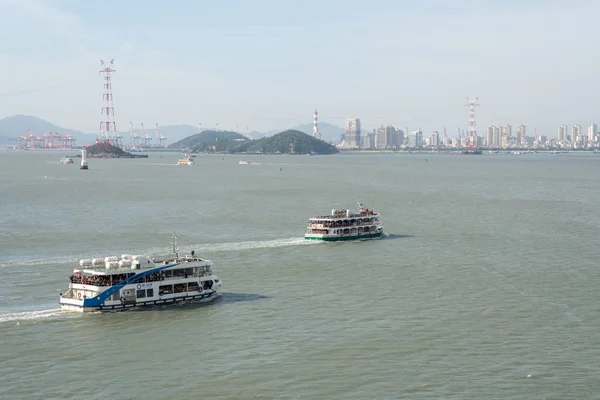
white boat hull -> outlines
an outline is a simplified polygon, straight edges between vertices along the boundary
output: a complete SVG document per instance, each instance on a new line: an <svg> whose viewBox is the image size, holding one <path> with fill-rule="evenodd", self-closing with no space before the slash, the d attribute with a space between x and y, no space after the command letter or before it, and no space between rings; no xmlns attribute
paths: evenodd
<svg viewBox="0 0 600 400"><path fill-rule="evenodd" d="M67 299L61 298L59 302L61 310L80 312L84 313L89 312L116 311L122 311L141 308L139 307L150 307L155 306L202 302L208 302L217 299L220 295L217 289L194 294L187 292L183 295L180 295L167 298L149 299L133 303L124 304L119 302L107 302L107 304L99 306L85 306L83 300Z"/></svg>

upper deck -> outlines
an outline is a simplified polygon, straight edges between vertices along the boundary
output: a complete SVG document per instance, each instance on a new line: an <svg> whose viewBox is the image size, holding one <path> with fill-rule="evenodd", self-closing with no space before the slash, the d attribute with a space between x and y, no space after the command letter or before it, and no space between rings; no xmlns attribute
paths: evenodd
<svg viewBox="0 0 600 400"><path fill-rule="evenodd" d="M209 267L213 265L212 261L196 256L192 251L191 255L180 256L173 254L168 255L146 256L141 256L121 255L121 257L111 256L102 258L86 259L79 262L81 269L75 269L75 273L83 273L102 276L130 272L133 270L146 270L169 265L171 264L176 265L191 263L195 263L195 266L207 266Z"/></svg>
<svg viewBox="0 0 600 400"><path fill-rule="evenodd" d="M366 209L362 209L358 212L352 212L350 209L340 210L333 209L330 215L321 215L317 214L317 216L310 218L309 221L313 222L319 220L333 220L356 219L364 219L376 217L379 217L379 213L372 210Z"/></svg>

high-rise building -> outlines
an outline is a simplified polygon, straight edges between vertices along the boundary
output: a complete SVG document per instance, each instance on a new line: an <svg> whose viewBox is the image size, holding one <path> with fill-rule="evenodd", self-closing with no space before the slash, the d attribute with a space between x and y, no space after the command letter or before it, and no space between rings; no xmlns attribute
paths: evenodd
<svg viewBox="0 0 600 400"><path fill-rule="evenodd" d="M598 125L595 123L591 123L588 127L588 141L591 142L596 142L596 138L598 134Z"/></svg>
<svg viewBox="0 0 600 400"><path fill-rule="evenodd" d="M430 145L433 147L438 147L440 142L439 141L439 133L436 131L434 131L430 137Z"/></svg>
<svg viewBox="0 0 600 400"><path fill-rule="evenodd" d="M412 132L409 136L408 134L408 147L414 148L415 147L421 147L422 143L422 130Z"/></svg>
<svg viewBox="0 0 600 400"><path fill-rule="evenodd" d="M571 137L571 141L574 142L580 142L581 140L581 125L580 125L577 124L572 127Z"/></svg>
<svg viewBox="0 0 600 400"><path fill-rule="evenodd" d="M560 125L558 129L557 137L558 141L565 141L567 140L568 128L566 125Z"/></svg>
<svg viewBox="0 0 600 400"><path fill-rule="evenodd" d="M524 125L520 125L517 129L517 145L521 145L521 144L523 140L526 135L526 126Z"/></svg>
<svg viewBox="0 0 600 400"><path fill-rule="evenodd" d="M492 147L494 144L493 139L494 141L494 139L493 135L495 126L488 126L487 131L487 147Z"/></svg>
<svg viewBox="0 0 600 400"><path fill-rule="evenodd" d="M375 148L376 146L376 132L374 128L373 132L368 133L363 136L362 135L362 140L361 147L364 148Z"/></svg>
<svg viewBox="0 0 600 400"><path fill-rule="evenodd" d="M398 129L397 131L396 129L397 138L397 142L399 147L403 146L405 142L405 132L402 130Z"/></svg>
<svg viewBox="0 0 600 400"><path fill-rule="evenodd" d="M497 126L494 126L493 131L493 143L495 147L502 147L502 131L501 127Z"/></svg>
<svg viewBox="0 0 600 400"><path fill-rule="evenodd" d="M398 131L391 125L381 125L376 131L376 147L379 149L384 149L399 148L400 146Z"/></svg>
<svg viewBox="0 0 600 400"><path fill-rule="evenodd" d="M360 119L347 119L345 125L345 137L346 145L350 147L360 147L361 143L361 130Z"/></svg>

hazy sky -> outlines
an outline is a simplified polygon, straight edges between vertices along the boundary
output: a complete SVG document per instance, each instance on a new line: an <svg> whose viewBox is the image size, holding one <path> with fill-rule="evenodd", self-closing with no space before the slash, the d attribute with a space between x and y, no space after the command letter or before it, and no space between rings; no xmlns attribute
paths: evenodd
<svg viewBox="0 0 600 400"><path fill-rule="evenodd" d="M107 0L0 0L0 118L18 113L38 116L62 126L97 133L102 102L102 79L99 75L100 60L115 58L113 88L117 128L127 131L130 119L135 124L191 124L228 129L273 130L311 122L314 109L318 109L321 120L343 126L344 118L359 117L365 129L387 123L412 130L420 126L426 133L446 127L450 135L467 125L466 97L479 96L478 132L481 136L489 124L527 124L528 130L555 136L558 123L586 125L600 119L597 95L600 91L600 1L506 0L501 1L383 0L223 0L197 1Z"/></svg>

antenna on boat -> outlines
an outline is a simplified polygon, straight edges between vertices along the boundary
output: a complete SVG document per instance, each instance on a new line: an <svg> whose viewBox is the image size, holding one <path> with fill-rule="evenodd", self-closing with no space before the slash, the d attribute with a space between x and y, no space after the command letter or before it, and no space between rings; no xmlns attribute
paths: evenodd
<svg viewBox="0 0 600 400"><path fill-rule="evenodd" d="M171 235L172 245L172 250L174 254L178 257L178 251L179 249L177 247L177 237L175 233L175 232Z"/></svg>

